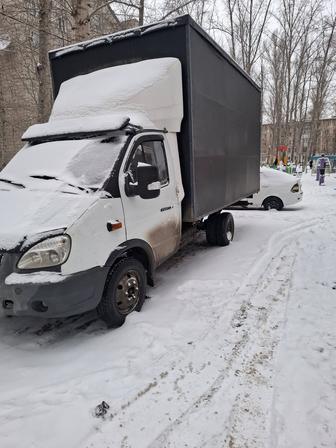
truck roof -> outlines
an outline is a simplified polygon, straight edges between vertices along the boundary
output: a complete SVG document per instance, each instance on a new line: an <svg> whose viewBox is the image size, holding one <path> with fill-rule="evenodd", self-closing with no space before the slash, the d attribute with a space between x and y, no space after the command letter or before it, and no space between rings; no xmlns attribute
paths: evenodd
<svg viewBox="0 0 336 448"><path fill-rule="evenodd" d="M85 41L51 50L49 53L50 60L74 53L82 52L89 48L110 45L117 41L125 39L140 37L143 35L160 31L164 28L178 27L180 26L189 25L205 39L231 64L252 84L259 90L261 90L261 88L243 68L238 65L236 61L217 44L188 14L184 14L173 19L156 22L151 24L124 30ZM57 94L59 86L54 83L54 93Z"/></svg>

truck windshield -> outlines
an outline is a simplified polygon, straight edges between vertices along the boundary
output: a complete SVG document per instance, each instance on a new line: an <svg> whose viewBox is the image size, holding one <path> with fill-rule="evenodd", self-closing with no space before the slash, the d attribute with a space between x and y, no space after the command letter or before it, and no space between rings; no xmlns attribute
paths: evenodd
<svg viewBox="0 0 336 448"><path fill-rule="evenodd" d="M102 187L112 170L120 152L126 142L127 136L118 134L114 136L74 140L62 140L31 145L27 145L20 151L16 155L1 172L0 177L13 183L22 184L27 188L40 189L60 188L60 183L64 183L78 191L96 190Z"/></svg>

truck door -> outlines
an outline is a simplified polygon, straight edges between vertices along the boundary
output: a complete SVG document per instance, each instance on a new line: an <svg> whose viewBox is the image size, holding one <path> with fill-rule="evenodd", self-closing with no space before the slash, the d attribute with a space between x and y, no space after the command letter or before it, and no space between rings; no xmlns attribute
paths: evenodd
<svg viewBox="0 0 336 448"><path fill-rule="evenodd" d="M181 233L181 208L177 197L175 177L172 158L168 146L161 134L143 134L135 137L120 173L119 182L121 197L123 205L127 240L136 239L145 240L152 248L157 266L178 249ZM158 197L150 199L143 199L138 195L126 196L125 183L130 181L136 185L136 168L140 162L157 167L159 172L160 192Z"/></svg>

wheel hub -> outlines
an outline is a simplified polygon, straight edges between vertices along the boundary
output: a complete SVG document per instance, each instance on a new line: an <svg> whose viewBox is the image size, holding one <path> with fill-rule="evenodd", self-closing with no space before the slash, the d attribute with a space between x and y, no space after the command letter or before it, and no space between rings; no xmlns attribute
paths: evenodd
<svg viewBox="0 0 336 448"><path fill-rule="evenodd" d="M128 297L128 300L131 301L136 299L138 290L139 290L137 280L134 276L127 281L127 289L126 293Z"/></svg>
<svg viewBox="0 0 336 448"><path fill-rule="evenodd" d="M139 279L137 273L134 271L129 271L121 278L118 284L116 292L117 304L120 314L129 314L136 306L138 302L139 298Z"/></svg>

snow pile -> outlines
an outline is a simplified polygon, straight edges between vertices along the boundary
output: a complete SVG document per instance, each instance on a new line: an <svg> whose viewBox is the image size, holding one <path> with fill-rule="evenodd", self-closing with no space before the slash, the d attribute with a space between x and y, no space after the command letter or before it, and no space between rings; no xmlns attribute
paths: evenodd
<svg viewBox="0 0 336 448"><path fill-rule="evenodd" d="M33 126L23 135L24 139L40 136L55 135L64 133L112 129L118 129L122 127L128 117L133 124L149 128L167 129L172 132L179 132L183 113L182 83L180 62L174 58L162 58L98 70L89 74L76 77L64 82L55 101L50 118L48 123Z"/></svg>
<svg viewBox="0 0 336 448"><path fill-rule="evenodd" d="M165 127L172 132L179 132L183 114L181 68L180 62L174 58L162 58L103 69L89 74L76 77L63 83L54 105L49 122L73 118L104 116L117 112L130 116L131 121L135 124L143 124L138 122L143 113L143 119L147 118L145 124L152 122L159 128Z"/></svg>

